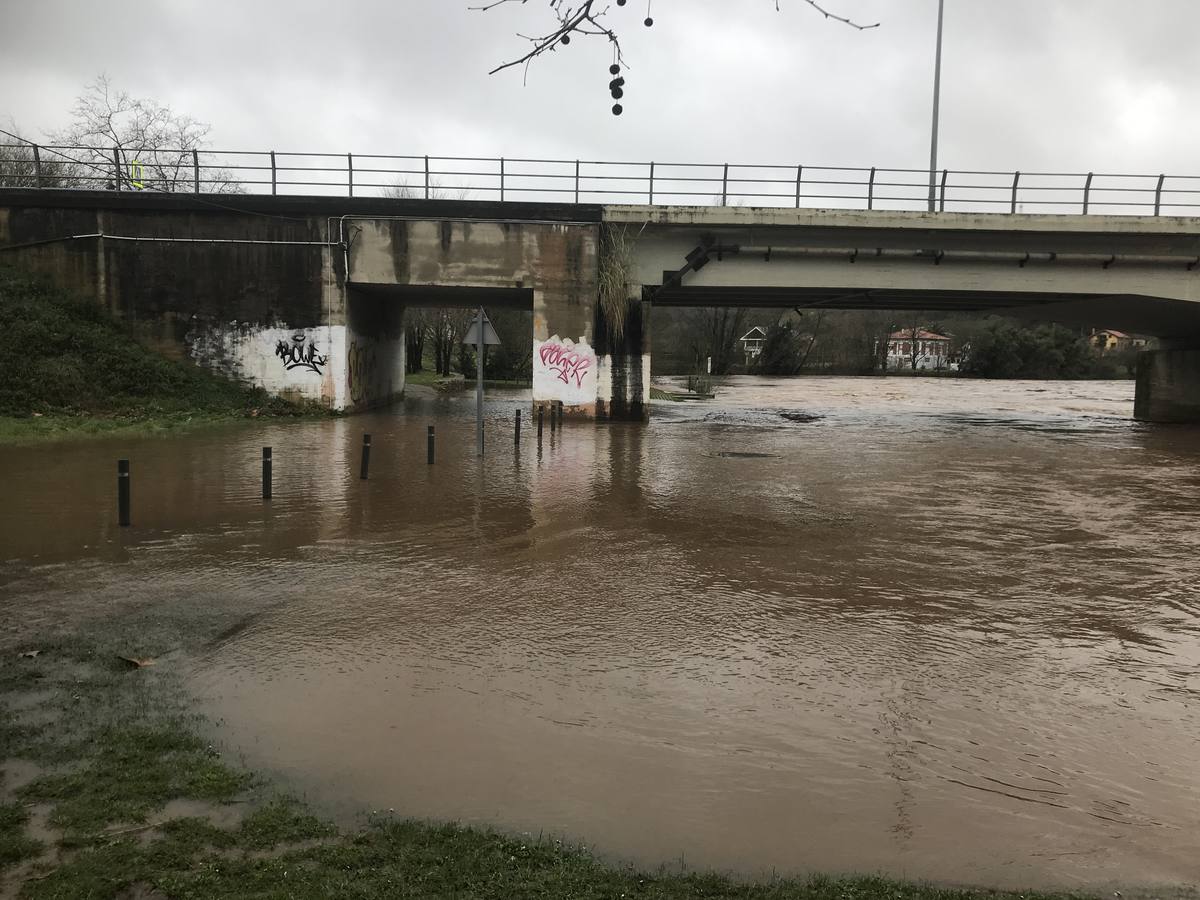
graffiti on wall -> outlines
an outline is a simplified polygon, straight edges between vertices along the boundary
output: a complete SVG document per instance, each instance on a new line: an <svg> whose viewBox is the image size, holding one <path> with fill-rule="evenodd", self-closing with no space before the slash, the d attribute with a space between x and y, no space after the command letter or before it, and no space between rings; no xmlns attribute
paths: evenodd
<svg viewBox="0 0 1200 900"><path fill-rule="evenodd" d="M287 371L299 368L306 369L319 374L323 373L321 367L327 364L328 356L318 353L314 342L308 341L306 336L302 331L293 334L290 342L278 339L275 350L275 355L281 359Z"/></svg>
<svg viewBox="0 0 1200 900"><path fill-rule="evenodd" d="M375 376L376 362L376 354L374 346L369 345L361 346L357 340L351 340L347 358L347 373L348 387L351 401L356 404L366 401L370 398L371 390L371 383Z"/></svg>
<svg viewBox="0 0 1200 900"><path fill-rule="evenodd" d="M594 364L594 356L587 347L581 349L574 346L568 346L560 342L546 342L539 350L539 357L543 366L560 381L569 386L573 383L576 388L582 387L585 379Z"/></svg>
<svg viewBox="0 0 1200 900"><path fill-rule="evenodd" d="M582 336L577 342L569 338L553 335L545 342L535 340L533 358L533 379L534 397L536 401L551 400L560 401L569 406L587 406L596 402L598 375L598 362L596 354Z"/></svg>

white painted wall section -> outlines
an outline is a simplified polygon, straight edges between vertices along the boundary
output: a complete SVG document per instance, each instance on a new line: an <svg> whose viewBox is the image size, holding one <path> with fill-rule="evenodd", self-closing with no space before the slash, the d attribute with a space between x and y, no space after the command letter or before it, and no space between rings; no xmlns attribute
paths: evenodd
<svg viewBox="0 0 1200 900"><path fill-rule="evenodd" d="M596 404L599 366L594 350L582 335L578 342L554 335L545 341L534 340L533 361L533 401L560 401L566 406L592 406Z"/></svg>

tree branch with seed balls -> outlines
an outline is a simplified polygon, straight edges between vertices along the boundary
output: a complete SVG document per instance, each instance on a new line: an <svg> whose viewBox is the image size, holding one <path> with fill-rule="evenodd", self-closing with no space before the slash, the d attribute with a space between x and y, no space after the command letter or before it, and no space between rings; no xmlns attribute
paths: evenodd
<svg viewBox="0 0 1200 900"><path fill-rule="evenodd" d="M619 36L614 29L607 26L604 21L611 11L611 3L600 6L597 0L583 0L577 6L564 0L550 0L549 6L558 25L540 36L517 33L519 37L531 43L530 49L522 55L496 66L488 74L493 75L510 67L525 66L526 77L530 64L539 56L569 45L573 35L605 38L613 45L614 61L609 71L616 77L626 67ZM861 31L880 27L878 22L865 24L835 13L816 0L796 0L807 5L825 18ZM481 5L469 8L475 11L485 12L511 3L526 4L529 0L491 0ZM609 82L614 100L619 100L623 93L620 85ZM773 0L777 12L782 11L781 0ZM620 115L621 106L618 102L613 108L614 114ZM653 25L653 19L649 16L643 21L648 26ZM626 6L626 0L616 0L617 6Z"/></svg>

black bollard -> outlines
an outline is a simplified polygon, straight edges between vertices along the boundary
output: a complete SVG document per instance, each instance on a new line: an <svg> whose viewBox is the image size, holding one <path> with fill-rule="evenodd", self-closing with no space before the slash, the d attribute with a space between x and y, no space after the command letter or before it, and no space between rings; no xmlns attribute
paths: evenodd
<svg viewBox="0 0 1200 900"><path fill-rule="evenodd" d="M130 464L128 459L120 459L118 463L118 491L119 523L120 527L128 527L130 523Z"/></svg>
<svg viewBox="0 0 1200 900"><path fill-rule="evenodd" d="M562 429L564 422L564 405L562 401L558 401L557 405L558 411L559 428Z"/></svg>
<svg viewBox="0 0 1200 900"><path fill-rule="evenodd" d="M360 475L360 480L367 480L368 476L371 442L371 438L370 434L364 434L361 458Z"/></svg>
<svg viewBox="0 0 1200 900"><path fill-rule="evenodd" d="M435 448L435 426L429 425L427 435L427 462L430 466L434 464Z"/></svg>
<svg viewBox="0 0 1200 900"><path fill-rule="evenodd" d="M272 448L268 446L262 448L262 499L267 500L272 499Z"/></svg>
<svg viewBox="0 0 1200 900"><path fill-rule="evenodd" d="M555 433L557 425L556 406L556 402L551 400L550 411L550 428L552 436Z"/></svg>
<svg viewBox="0 0 1200 900"><path fill-rule="evenodd" d="M521 411L519 407L515 412L514 444L515 447L519 447L520 443L521 421Z"/></svg>
<svg viewBox="0 0 1200 900"><path fill-rule="evenodd" d="M541 446L543 434L544 414L544 406L539 405L537 415L537 435L539 448Z"/></svg>

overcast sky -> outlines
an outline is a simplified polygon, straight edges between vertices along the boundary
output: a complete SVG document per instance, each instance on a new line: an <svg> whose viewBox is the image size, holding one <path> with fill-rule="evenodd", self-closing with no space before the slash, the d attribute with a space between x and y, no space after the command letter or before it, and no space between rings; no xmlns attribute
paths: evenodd
<svg viewBox="0 0 1200 900"><path fill-rule="evenodd" d="M582 40L533 64L525 86L519 68L489 77L487 70L523 51L517 31L534 32L550 24L545 0L479 12L468 9L481 0L278 0L104 0L4 0L0 8L0 119L11 119L31 136L65 125L73 97L100 71L135 95L153 97L212 124L211 145L218 148L420 154L921 167L927 165L937 0L826 0L829 8L880 27L863 33L823 19L797 0L729 0L653 0L654 27L645 29L646 0L613 9L610 20L622 33L629 70L624 116L613 117L607 89L610 49L599 39ZM1199 173L1200 1L1182 0L946 0L940 162L949 168Z"/></svg>

